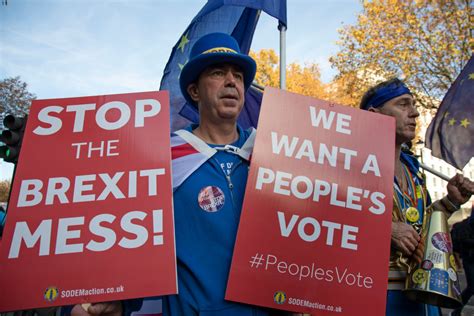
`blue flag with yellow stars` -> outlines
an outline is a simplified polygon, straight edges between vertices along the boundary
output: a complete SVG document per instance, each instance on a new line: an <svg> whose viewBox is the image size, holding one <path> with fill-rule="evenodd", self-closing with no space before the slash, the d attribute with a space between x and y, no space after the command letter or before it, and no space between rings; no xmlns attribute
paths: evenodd
<svg viewBox="0 0 474 316"><path fill-rule="evenodd" d="M464 167L474 155L474 117L473 113L474 97L474 53L461 73L450 88L442 101L435 117L430 124L426 133L426 146L432 150L432 155L442 159L459 169L463 169Z"/></svg>
<svg viewBox="0 0 474 316"><path fill-rule="evenodd" d="M197 109L187 103L181 93L179 86L179 77L181 70L186 63L192 46L201 36L215 32L223 32L231 35L238 41L242 53L248 54L253 36L261 10L279 20L285 27L287 23L286 12L286 0L209 0L192 21L173 48L168 62L165 68L161 83L160 90L166 90L170 91L171 121L171 131L186 127L190 122L197 123L198 119ZM262 97L262 92L252 87L247 91L244 108L238 120L239 124L244 128L256 126Z"/></svg>
<svg viewBox="0 0 474 316"><path fill-rule="evenodd" d="M449 285L449 275L447 271L445 270L440 269L436 268L431 269L430 277L430 281L429 290L437 292L446 295L448 295L449 291L448 287Z"/></svg>

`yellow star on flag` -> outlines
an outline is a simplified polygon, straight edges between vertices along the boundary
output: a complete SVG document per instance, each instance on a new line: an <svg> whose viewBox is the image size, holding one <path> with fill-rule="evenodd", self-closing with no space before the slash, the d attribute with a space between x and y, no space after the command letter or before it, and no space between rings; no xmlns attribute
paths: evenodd
<svg viewBox="0 0 474 316"><path fill-rule="evenodd" d="M178 68L179 66L180 70L182 70L188 61L187 59L184 63L185 64L178 63Z"/></svg>
<svg viewBox="0 0 474 316"><path fill-rule="evenodd" d="M453 118L449 120L448 123L450 126L453 126L456 122L457 121Z"/></svg>
<svg viewBox="0 0 474 316"><path fill-rule="evenodd" d="M467 118L463 119L460 123L460 125L466 128L468 128L468 125L471 124Z"/></svg>
<svg viewBox="0 0 474 316"><path fill-rule="evenodd" d="M470 73L469 75L469 79L473 79L474 81L474 73Z"/></svg>
<svg viewBox="0 0 474 316"><path fill-rule="evenodd" d="M186 35L183 35L178 46L178 49L181 49L182 52L184 52L184 49L186 45L189 41L188 37L187 39L188 33L184 34Z"/></svg>

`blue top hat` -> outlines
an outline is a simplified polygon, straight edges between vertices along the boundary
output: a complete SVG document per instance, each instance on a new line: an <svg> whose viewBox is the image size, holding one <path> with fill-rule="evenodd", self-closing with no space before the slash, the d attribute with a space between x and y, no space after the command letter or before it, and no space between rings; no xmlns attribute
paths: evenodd
<svg viewBox="0 0 474 316"><path fill-rule="evenodd" d="M244 76L244 81L245 91L249 88L255 76L256 70L256 63L250 56L240 53L240 48L236 40L230 35L223 33L210 33L200 38L192 47L189 60L183 68L180 75L180 89L187 102L197 107L196 102L191 98L187 91L188 86L192 83L197 81L198 77L205 69L211 65L221 63L228 63L237 65L243 70Z"/></svg>

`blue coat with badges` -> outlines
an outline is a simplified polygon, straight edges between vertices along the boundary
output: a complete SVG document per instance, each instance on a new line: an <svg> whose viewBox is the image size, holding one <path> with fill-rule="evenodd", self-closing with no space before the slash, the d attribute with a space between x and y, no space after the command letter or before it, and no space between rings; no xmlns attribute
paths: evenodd
<svg viewBox="0 0 474 316"><path fill-rule="evenodd" d="M419 163L415 157L409 153L406 153L402 151L400 157L405 172L408 178L412 179L409 190L412 197L404 199L404 193L394 178L394 200L392 216L392 221L405 221L404 210L411 206L418 210L418 216L414 217L417 223L422 223L425 209L431 204L431 200L422 176L419 170ZM386 311L386 316L396 316L400 315L409 316L439 316L440 312L439 307L430 305L423 304L411 301L401 291L405 286L405 280L407 276L407 272L405 267L397 263L400 257L394 248L391 247L389 276ZM408 205L408 201L414 202Z"/></svg>

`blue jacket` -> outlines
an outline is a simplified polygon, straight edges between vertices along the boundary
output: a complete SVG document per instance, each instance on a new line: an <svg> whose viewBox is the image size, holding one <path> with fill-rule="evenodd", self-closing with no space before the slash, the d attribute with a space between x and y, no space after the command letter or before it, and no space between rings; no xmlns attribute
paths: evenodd
<svg viewBox="0 0 474 316"><path fill-rule="evenodd" d="M220 146L206 144L191 133L191 126L185 131L180 131L172 136L174 203L174 210L179 294L163 297L163 315L268 315L263 309L224 300L225 292L243 200L248 173L250 155L253 145L253 137L248 141L250 133L238 127L239 139L225 149Z"/></svg>

